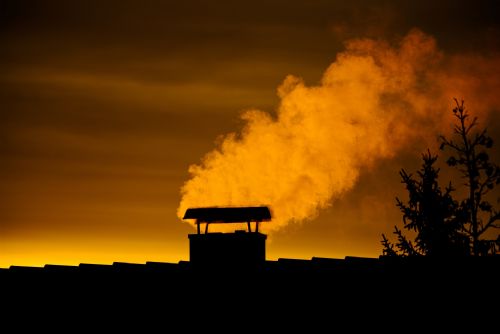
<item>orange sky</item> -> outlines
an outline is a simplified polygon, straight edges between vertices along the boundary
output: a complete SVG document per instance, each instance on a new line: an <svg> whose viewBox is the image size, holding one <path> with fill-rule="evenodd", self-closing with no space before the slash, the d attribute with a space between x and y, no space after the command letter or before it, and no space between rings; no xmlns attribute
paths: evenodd
<svg viewBox="0 0 500 334"><path fill-rule="evenodd" d="M188 1L173 4L160 1L21 1L0 2L0 266L58 264L164 261L188 260L188 234L194 230L177 218L181 187L190 177L188 166L200 163L203 156L215 148L220 135L241 130L245 123L239 117L243 110L258 109L276 116L280 105L277 89L289 74L302 78L306 88L319 86L325 71L345 49L345 41L355 38L369 38L396 43L415 27L437 40L437 51L457 62L474 84L451 81L441 97L456 91L452 88L473 87L463 93L471 111L481 110L496 143L500 144L498 106L480 105L483 97L498 90L498 67L480 66L487 58L497 65L500 48L500 26L496 1L424 1L405 5L398 1L294 1L216 2ZM377 256L381 253L380 234L389 232L401 219L393 197L405 195L397 174L400 167L416 170L424 144L410 142L404 148L360 169L355 183L334 199L310 221L285 225L271 235L268 244L268 258L289 257L295 258L361 256ZM457 73L449 61L450 73Z"/></svg>

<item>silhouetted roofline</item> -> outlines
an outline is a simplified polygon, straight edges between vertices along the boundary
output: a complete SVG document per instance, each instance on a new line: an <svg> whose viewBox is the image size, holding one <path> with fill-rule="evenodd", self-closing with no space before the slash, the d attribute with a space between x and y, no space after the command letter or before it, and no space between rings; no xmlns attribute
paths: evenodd
<svg viewBox="0 0 500 334"><path fill-rule="evenodd" d="M196 219L198 223L206 222L207 223L228 223L251 222L262 222L271 220L271 214L269 208L265 206L258 207L217 207L195 208L191 208L187 209L183 218L184 219Z"/></svg>
<svg viewBox="0 0 500 334"><path fill-rule="evenodd" d="M500 256L494 255L495 256L473 257L463 257L435 258L424 256L396 257L380 256L379 258L357 257L347 256L344 258L325 258L313 257L309 259L279 258L276 260L265 260L265 266L271 268L307 268L312 270L316 268L333 269L337 270L364 269L370 270L376 267L385 268L399 268L402 270L414 270L419 269L426 270L442 270L446 272L451 268L455 268L461 270L470 270L471 273L477 273L477 268L496 270L500 263ZM132 268L137 269L152 270L156 272L181 270L192 268L192 264L188 261L180 261L176 263L161 262L129 263L114 262L112 265L106 264L96 264L82 263L78 265L56 265L50 264L40 267L35 267L11 265L9 268L0 268L0 272L4 274L13 273L32 273L52 271L64 272L72 270L78 272L92 272L105 274L111 272L122 272ZM230 270L232 268L229 263L227 269ZM393 275L392 270L389 274Z"/></svg>

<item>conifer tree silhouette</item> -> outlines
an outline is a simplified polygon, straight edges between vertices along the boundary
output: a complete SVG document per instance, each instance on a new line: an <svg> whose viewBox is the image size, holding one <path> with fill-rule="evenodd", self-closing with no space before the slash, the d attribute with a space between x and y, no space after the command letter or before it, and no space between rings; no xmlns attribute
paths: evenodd
<svg viewBox="0 0 500 334"><path fill-rule="evenodd" d="M398 241L393 245L383 233L382 236L383 254L389 256L416 256L420 255L435 256L494 255L500 252L500 234L496 234L493 239L487 240L482 236L494 234L494 229L500 228L500 212L485 198L500 182L500 167L490 160L488 152L492 147L493 141L487 134L486 128L475 132L477 125L477 118L471 118L463 103L455 99L456 107L452 110L457 122L454 127L454 135L452 139L441 136L440 150L449 150L451 154L446 162L448 166L456 168L465 181L464 185L467 190L467 197L459 202L452 197L453 189L451 182L443 191L438 182L439 170L434 167L437 157L428 152L422 155L423 164L415 177L402 169L400 174L408 192L408 203L396 198L397 205L402 212L404 228L414 233L415 237L413 243L396 225L394 232Z"/></svg>
<svg viewBox="0 0 500 334"><path fill-rule="evenodd" d="M500 182L500 167L490 160L488 152L493 146L493 139L488 136L486 128L475 131L478 124L477 117L471 118L464 106L464 101L459 102L455 99L456 106L452 111L458 122L454 127L454 135L451 140L441 135L441 150L448 149L451 154L447 161L448 165L457 169L465 181L468 197L460 202L461 209L465 212L467 220L463 227L463 231L471 240L472 255L480 255L495 254L500 251L500 235L496 232L496 239L488 240L482 238L488 230L492 233L494 229L500 229L500 212L485 198Z"/></svg>
<svg viewBox="0 0 500 334"><path fill-rule="evenodd" d="M468 250L467 237L460 231L464 222L463 215L459 209L459 204L452 197L453 188L451 183L443 190L438 183L439 170L434 167L437 157L428 152L422 155L423 162L421 168L417 173L416 177L402 169L400 173L402 180L408 192L408 203L403 202L400 198L396 198L397 205L403 214L403 223L405 229L416 233L414 241L410 241L396 225L394 233L397 237L397 241L394 245L382 234L383 254L391 256L413 256L417 255L438 256L447 256L466 255Z"/></svg>

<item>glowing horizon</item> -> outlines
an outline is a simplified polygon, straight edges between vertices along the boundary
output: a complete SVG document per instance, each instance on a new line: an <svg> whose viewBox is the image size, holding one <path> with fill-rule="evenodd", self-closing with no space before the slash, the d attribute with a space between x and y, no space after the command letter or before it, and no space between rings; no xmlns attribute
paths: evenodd
<svg viewBox="0 0 500 334"><path fill-rule="evenodd" d="M421 152L436 144L435 137L452 129L449 119L454 97L463 98L470 112L479 117L480 126L488 126L498 153L500 118L500 70L499 21L492 3L418 1L410 4L397 1L312 2L254 1L250 3L230 2L134 3L91 1L69 3L9 1L0 10L0 99L1 103L0 140L0 266L161 261L176 262L189 259L187 236L194 228L177 217L186 206L259 204L271 205L277 217L269 226L268 255L269 259L356 256L376 257L381 254L380 236L402 220L393 198L406 194L397 172L402 168L412 172L418 168ZM443 184L454 177L443 168Z"/></svg>

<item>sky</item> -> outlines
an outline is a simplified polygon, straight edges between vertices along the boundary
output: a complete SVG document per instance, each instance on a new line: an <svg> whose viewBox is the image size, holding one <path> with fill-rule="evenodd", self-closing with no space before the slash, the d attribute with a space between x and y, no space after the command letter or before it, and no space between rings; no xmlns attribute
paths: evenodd
<svg viewBox="0 0 500 334"><path fill-rule="evenodd" d="M268 259L359 256L379 257L381 233L389 233L402 221L394 198L406 196L398 175L399 169L418 170L420 155L427 147L436 148L437 135L448 132L449 119L440 112L451 109L454 97L463 98L471 112L477 111L481 126L486 124L496 143L500 143L500 121L497 92L499 87L500 21L497 1L220 1L0 1L0 266L160 261L173 262L189 259L187 235L195 230L177 217L185 205L219 204L211 191L233 187L220 204L249 204L234 194L260 175L279 175L262 181L270 187L263 189L262 202L276 202L275 189L285 188L291 183L273 164L257 164L253 174L234 175L239 181L226 184L239 164L249 162L237 152L259 152L257 162L280 159L282 166L296 161L290 155L299 155L294 178L301 178L304 171L316 170L308 194L302 186L286 190L287 206L284 210L276 204L277 223L269 222ZM391 128L381 127L376 137L370 122L366 129L355 126L341 138L359 135L365 146L333 143L332 154L345 154L361 147L355 156L341 161L325 152L325 142L316 146L321 154L305 157L296 145L302 138L283 130L283 118L295 112L306 117L326 105L342 110L346 112L335 116L355 115L350 124L376 121L360 111L388 107L380 121L392 122ZM377 102L396 77L404 85L406 77L398 77L408 66L427 77L414 79L402 104L378 104L367 97L365 105L352 105L367 94ZM335 80L345 74L344 82L363 84L367 72L381 69L382 73L367 79L382 80L382 91L364 90L347 102ZM216 182L209 169L210 152L222 152L220 162L235 154L229 172L225 181ZM259 129L271 135L261 148L294 135L285 151L279 148L255 150L261 142L250 143ZM330 180L330 166L339 164L336 170L351 171L340 178L350 184L329 183L322 194L315 185L322 176ZM357 57L375 59L357 77L351 76ZM193 194L197 182L184 186L196 176L209 178L203 191ZM326 120L321 129L339 134L339 128ZM416 111L418 118L401 114L406 107ZM443 168L443 180L453 177ZM251 204L260 201L254 191ZM373 145L365 144L375 138L382 138ZM310 205L299 214L295 208ZM388 63L387 54L397 58ZM236 146L234 152L223 146Z"/></svg>

